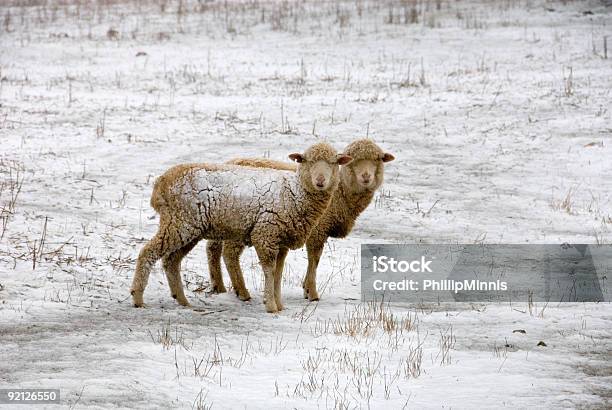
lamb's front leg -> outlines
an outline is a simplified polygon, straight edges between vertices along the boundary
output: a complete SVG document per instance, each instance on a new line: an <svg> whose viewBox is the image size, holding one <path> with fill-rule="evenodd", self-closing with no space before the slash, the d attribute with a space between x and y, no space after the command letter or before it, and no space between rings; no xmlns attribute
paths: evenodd
<svg viewBox="0 0 612 410"><path fill-rule="evenodd" d="M267 312L274 313L278 311L278 309L275 298L274 286L274 282L278 250L274 250L256 245L255 247L264 273L265 288L264 286L264 301Z"/></svg>
<svg viewBox="0 0 612 410"><path fill-rule="evenodd" d="M275 288L274 293L277 309L280 311L284 309L282 302L281 293L282 271L283 273L284 263L288 252L288 248L281 248L278 254L276 261L276 267L275 271L274 282Z"/></svg>
<svg viewBox="0 0 612 410"><path fill-rule="evenodd" d="M313 236L308 238L306 245L308 257L308 264L306 276L304 279L303 284L304 298L307 298L311 301L318 301L319 297L316 286L316 273L318 265L325 243L325 239L320 238Z"/></svg>

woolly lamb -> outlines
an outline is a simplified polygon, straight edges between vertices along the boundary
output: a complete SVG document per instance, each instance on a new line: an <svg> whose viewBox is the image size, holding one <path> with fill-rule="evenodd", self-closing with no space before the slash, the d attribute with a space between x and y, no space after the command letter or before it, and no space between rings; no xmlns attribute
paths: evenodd
<svg viewBox="0 0 612 410"><path fill-rule="evenodd" d="M265 277L264 303L268 312L275 312L282 309L280 286L282 267L288 250L302 247L311 229L327 207L339 181L339 166L351 162L349 155L338 154L328 143L316 143L303 154L290 154L290 158L299 164L296 173L249 168L232 165L198 164L186 164L173 167L155 181L150 205L160 214L159 231L144 247L139 254L131 290L134 306L143 306L143 294L152 266L161 258L173 297L183 306L190 305L184 294L180 273L180 264L183 257L202 239L225 240L255 246Z"/></svg>
<svg viewBox="0 0 612 410"><path fill-rule="evenodd" d="M394 160L394 155L385 152L372 141L367 139L353 141L344 152L354 160L340 170L340 185L333 195L329 206L310 233L306 243L308 255L308 269L303 283L304 297L318 301L319 297L316 287L316 271L324 245L328 237L341 238L346 237L352 229L358 216L367 208L377 190L384 181L384 163ZM222 254L235 291L241 300L247 300L251 297L245 286L239 263L239 259L244 247L243 243L227 241L208 241L207 252L209 267L214 265L215 269L209 269L213 291L225 292L221 272L220 261ZM229 162L231 164L260 168L284 169L291 168L292 164L264 159L237 159Z"/></svg>

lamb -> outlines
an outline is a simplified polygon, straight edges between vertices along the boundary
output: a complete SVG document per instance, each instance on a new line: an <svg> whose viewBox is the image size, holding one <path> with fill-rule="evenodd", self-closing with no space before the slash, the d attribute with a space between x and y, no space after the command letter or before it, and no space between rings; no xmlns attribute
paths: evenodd
<svg viewBox="0 0 612 410"><path fill-rule="evenodd" d="M280 283L282 268L288 250L302 247L308 234L329 204L332 195L339 183L339 165L348 164L351 160L350 156L337 153L329 144L321 142L313 145L302 154L294 153L288 157L298 163L296 172L276 171L243 167L232 165L200 164L184 164L173 167L155 181L150 205L160 214L159 229L155 236L144 246L139 255L131 289L133 304L137 307L144 306L143 295L152 266L161 258L172 295L180 305L190 306L184 294L180 271L180 262L201 239L232 241L255 247L264 272L265 281L264 300L267 311L272 313L282 310Z"/></svg>
<svg viewBox="0 0 612 410"><path fill-rule="evenodd" d="M323 248L328 237L339 238L346 237L352 229L358 217L367 207L371 201L376 190L382 185L384 177L384 163L394 160L394 155L385 152L372 141L368 139L361 139L351 143L343 152L353 158L352 162L340 170L340 185L333 195L329 206L311 232L306 242L308 257L307 273L303 282L304 297L312 301L319 300L319 295L316 288L316 272ZM221 273L220 260L222 255L234 289L240 300L247 300L251 297L245 286L239 263L240 256L245 247L244 243L225 241L207 241L207 255L210 266L214 265L215 269L209 269L213 292L225 292ZM288 169L293 165L265 159L238 159L228 162L237 165L259 168Z"/></svg>

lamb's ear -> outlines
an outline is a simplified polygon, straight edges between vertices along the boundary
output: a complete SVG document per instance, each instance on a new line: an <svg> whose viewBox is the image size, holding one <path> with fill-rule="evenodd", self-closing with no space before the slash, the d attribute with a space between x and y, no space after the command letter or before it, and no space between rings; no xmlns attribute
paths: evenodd
<svg viewBox="0 0 612 410"><path fill-rule="evenodd" d="M353 158L348 155L344 154L338 154L337 157L337 161L338 165L345 165L351 162Z"/></svg>
<svg viewBox="0 0 612 410"><path fill-rule="evenodd" d="M297 153L293 153L289 155L289 157L290 159L298 163L300 163L304 162L304 158L302 154Z"/></svg>
<svg viewBox="0 0 612 410"><path fill-rule="evenodd" d="M382 162L389 162L394 160L395 159L394 155L393 155L389 153L384 153L381 158Z"/></svg>

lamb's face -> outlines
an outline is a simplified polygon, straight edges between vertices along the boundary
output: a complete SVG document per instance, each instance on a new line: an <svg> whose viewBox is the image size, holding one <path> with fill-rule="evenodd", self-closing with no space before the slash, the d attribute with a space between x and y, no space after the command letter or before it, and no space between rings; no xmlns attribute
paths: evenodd
<svg viewBox="0 0 612 410"><path fill-rule="evenodd" d="M363 159L355 161L350 165L351 173L356 185L365 190L374 190L379 187L382 182L383 173L382 170L382 162L368 159Z"/></svg>
<svg viewBox="0 0 612 410"><path fill-rule="evenodd" d="M371 140L364 139L355 141L346 148L345 152L351 156L353 160L350 164L342 169L341 174L342 183L347 191L356 193L367 192L372 192L379 188L382 184L384 179L384 163L394 160L394 156L390 153L386 153Z"/></svg>
<svg viewBox="0 0 612 410"><path fill-rule="evenodd" d="M347 164L351 161L350 155L342 154L338 154L329 144L323 143L319 143L312 146L303 154L292 154L288 157L299 163L297 172L301 184L306 191L311 192L323 192L330 193L337 188L339 181L339 166Z"/></svg>

